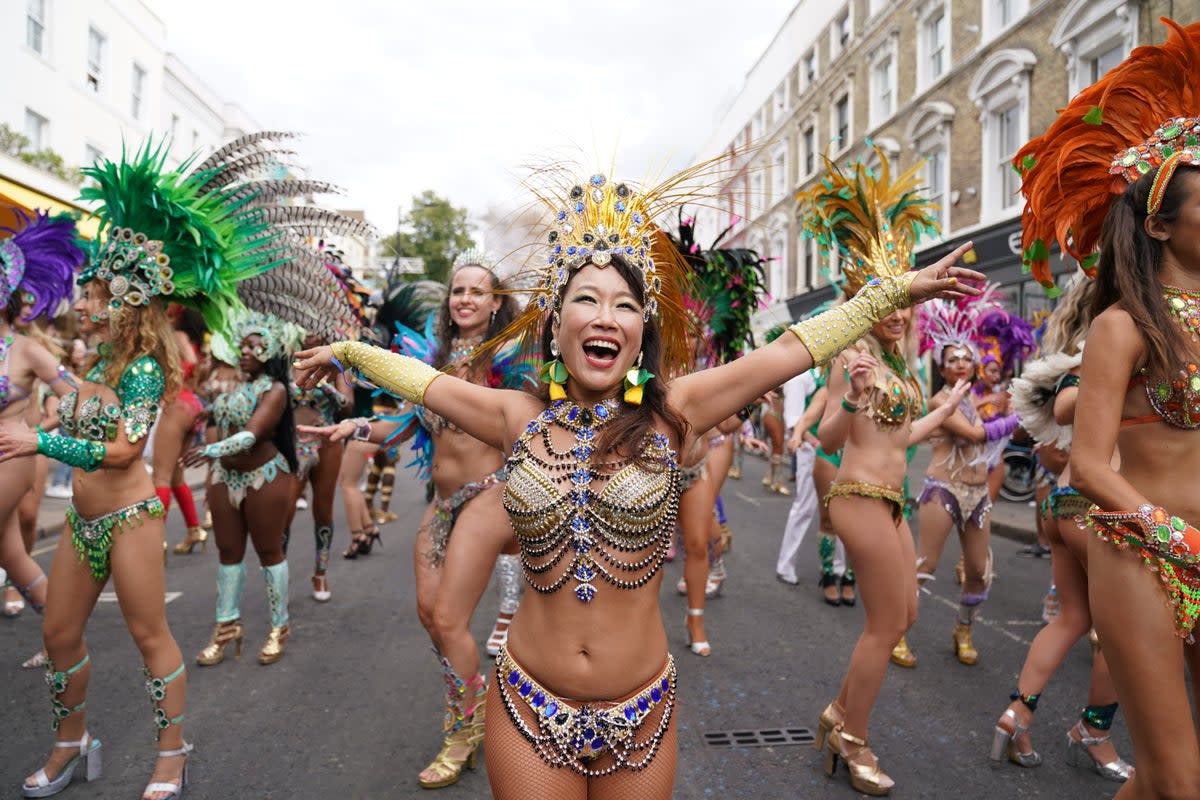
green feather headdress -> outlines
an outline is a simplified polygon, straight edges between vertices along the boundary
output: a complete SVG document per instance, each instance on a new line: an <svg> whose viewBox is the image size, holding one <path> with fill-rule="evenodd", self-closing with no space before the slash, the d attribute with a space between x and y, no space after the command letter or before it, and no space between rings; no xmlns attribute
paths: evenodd
<svg viewBox="0 0 1200 800"><path fill-rule="evenodd" d="M356 333L358 324L337 283L320 258L306 243L305 235L352 232L370 233L370 225L315 206L280 204L290 198L335 191L333 185L309 179L262 179L280 168L282 152L268 145L293 134L269 131L247 135L225 145L192 169L192 158L173 170L166 169L166 144L148 141L131 159L123 152L120 162L105 160L83 170L96 183L81 190L81 199L97 202L103 240L98 236L90 265L81 273L80 284L97 278L108 283L114 309L124 304L138 307L157 295L200 311L211 331L232 334L231 323L247 305L324 334ZM266 274L278 270L288 274L262 286Z"/></svg>

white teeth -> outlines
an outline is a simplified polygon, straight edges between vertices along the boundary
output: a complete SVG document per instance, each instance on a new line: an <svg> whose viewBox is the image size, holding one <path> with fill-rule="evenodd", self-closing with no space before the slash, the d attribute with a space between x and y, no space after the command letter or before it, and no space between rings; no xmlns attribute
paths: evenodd
<svg viewBox="0 0 1200 800"><path fill-rule="evenodd" d="M612 342L605 340L588 340L584 345L598 348L607 349L615 352L619 352L619 346Z"/></svg>

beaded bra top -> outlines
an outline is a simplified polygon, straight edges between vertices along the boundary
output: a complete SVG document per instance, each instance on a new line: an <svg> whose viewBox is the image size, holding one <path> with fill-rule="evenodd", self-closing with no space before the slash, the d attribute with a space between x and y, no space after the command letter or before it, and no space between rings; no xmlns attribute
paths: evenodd
<svg viewBox="0 0 1200 800"><path fill-rule="evenodd" d="M919 386L909 372L907 365L902 358L883 351L883 361L886 366L883 384L870 387L866 393L864 408L866 416L882 429L887 430L898 428L910 419L921 416L923 405L923 396Z"/></svg>
<svg viewBox="0 0 1200 800"><path fill-rule="evenodd" d="M0 362L4 363L3 373L0 377L0 411L4 410L12 403L28 397L28 392L21 387L12 387L9 378L9 357L15 337L10 334L0 338Z"/></svg>
<svg viewBox="0 0 1200 800"><path fill-rule="evenodd" d="M618 589L636 589L646 584L661 569L673 534L681 492L679 466L667 436L657 432L647 435L640 452L647 462L661 464L662 470L650 471L629 459L593 461L596 432L619 413L616 400L582 408L568 400L558 400L531 422L513 447L503 501L521 549L521 560L527 583L539 593L550 594L571 583L576 598L585 604L594 598L601 580ZM557 427L574 433L574 444L564 452L553 447L552 432Z"/></svg>
<svg viewBox="0 0 1200 800"><path fill-rule="evenodd" d="M346 404L345 398L334 388L326 384L320 385L311 389L304 389L295 384L291 384L289 388L294 406L312 408L328 426L337 422L338 413Z"/></svg>
<svg viewBox="0 0 1200 800"><path fill-rule="evenodd" d="M1146 395L1155 414L1122 420L1122 427L1158 421L1164 422L1174 427L1186 430L1200 429L1200 364L1188 360L1177 370L1176 375L1158 378L1153 377L1143 368L1132 381L1144 383ZM1200 341L1200 294L1172 287L1163 286L1163 295L1170 313L1194 342Z"/></svg>
<svg viewBox="0 0 1200 800"><path fill-rule="evenodd" d="M250 383L242 384L235 389L220 395L214 400L212 408L212 418L221 436L225 436L233 432L244 430L252 417L260 397L270 389L275 380L266 374L261 374Z"/></svg>
<svg viewBox="0 0 1200 800"><path fill-rule="evenodd" d="M96 393L78 405L78 390L70 392L62 397L59 408L60 425L65 435L95 442L111 442L117 439L119 425L123 424L127 440L133 444L144 438L157 417L159 406L165 386L165 379L159 363L145 354L127 366L116 387L117 402L107 402ZM86 381L103 385L106 362L103 358L90 369L85 377Z"/></svg>

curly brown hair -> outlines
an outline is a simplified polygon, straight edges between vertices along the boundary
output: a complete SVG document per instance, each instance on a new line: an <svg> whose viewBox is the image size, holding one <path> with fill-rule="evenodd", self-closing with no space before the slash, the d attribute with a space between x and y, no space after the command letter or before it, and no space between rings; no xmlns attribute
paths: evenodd
<svg viewBox="0 0 1200 800"><path fill-rule="evenodd" d="M108 340L111 349L105 362L104 383L116 389L126 369L141 356L150 356L160 365L164 379L163 402L176 395L181 383L180 360L172 323L167 314L165 304L161 298L153 297L146 304L136 308L124 302L117 309L110 309ZM107 301L111 297L107 284L96 279L89 284L90 290ZM97 353L86 366L89 371L101 357Z"/></svg>

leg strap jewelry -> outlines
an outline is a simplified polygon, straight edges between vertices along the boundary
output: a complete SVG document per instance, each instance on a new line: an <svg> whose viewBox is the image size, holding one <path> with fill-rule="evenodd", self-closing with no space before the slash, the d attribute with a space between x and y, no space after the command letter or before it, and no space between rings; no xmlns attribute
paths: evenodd
<svg viewBox="0 0 1200 800"><path fill-rule="evenodd" d="M1016 689L1010 696L1010 700L1019 700L1032 712L1036 712L1037 705L1040 697L1040 693L1036 694L1023 695Z"/></svg>
<svg viewBox="0 0 1200 800"><path fill-rule="evenodd" d="M73 707L69 707L62 703L59 698L66 692L70 682L71 676L77 673L90 662L90 654L86 654L79 662L65 671L57 671L51 659L47 658L46 664L47 672L46 678L52 697L52 710L53 716L52 729L58 731L61 720L83 710L86 705L86 699Z"/></svg>
<svg viewBox="0 0 1200 800"><path fill-rule="evenodd" d="M44 613L44 604L36 601L32 595L32 589L42 582L46 580L46 576L44 572L27 585L18 584L13 580L12 585L27 603L34 612L40 615Z"/></svg>
<svg viewBox="0 0 1200 800"><path fill-rule="evenodd" d="M830 576L834 575L834 556L835 546L834 537L828 534L822 533L819 538L818 545L819 558L821 563L821 574Z"/></svg>
<svg viewBox="0 0 1200 800"><path fill-rule="evenodd" d="M333 536L333 525L317 525L314 530L314 534L316 546L316 556L314 572L319 575L327 572L330 552Z"/></svg>
<svg viewBox="0 0 1200 800"><path fill-rule="evenodd" d="M394 490L395 470L394 466L390 465L382 468L380 498L380 507L382 511L389 511L391 499Z"/></svg>
<svg viewBox="0 0 1200 800"><path fill-rule="evenodd" d="M185 667L182 661L178 668L163 678L154 678L147 666L143 666L143 674L145 678L145 687L152 700L156 727L161 730L181 723L185 715L182 711L177 717L170 717L161 704L165 698L168 685L185 673Z"/></svg>
<svg viewBox="0 0 1200 800"><path fill-rule="evenodd" d="M1103 730L1110 730L1119 705L1117 702L1112 704L1101 706L1086 706L1081 713L1081 720L1089 726L1096 729Z"/></svg>
<svg viewBox="0 0 1200 800"><path fill-rule="evenodd" d="M511 615L517 611L520 603L523 584L523 580L518 556L501 554L496 561L497 586L499 597L499 613Z"/></svg>

